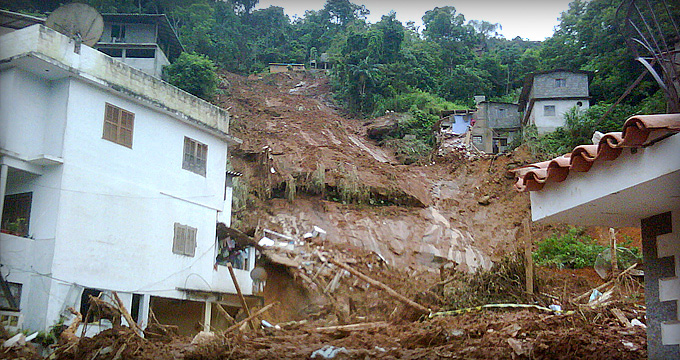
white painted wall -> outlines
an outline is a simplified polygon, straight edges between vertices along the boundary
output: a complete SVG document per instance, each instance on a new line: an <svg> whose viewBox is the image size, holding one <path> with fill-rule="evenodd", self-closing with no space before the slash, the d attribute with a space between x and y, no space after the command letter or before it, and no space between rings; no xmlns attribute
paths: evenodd
<svg viewBox="0 0 680 360"><path fill-rule="evenodd" d="M585 110L589 108L589 100L536 100L535 102L529 118L529 123L536 126L539 134L549 133L565 125L565 121L564 114L573 107L578 107L577 102L582 102L581 110ZM548 105L555 105L555 116L544 116L544 106Z"/></svg>

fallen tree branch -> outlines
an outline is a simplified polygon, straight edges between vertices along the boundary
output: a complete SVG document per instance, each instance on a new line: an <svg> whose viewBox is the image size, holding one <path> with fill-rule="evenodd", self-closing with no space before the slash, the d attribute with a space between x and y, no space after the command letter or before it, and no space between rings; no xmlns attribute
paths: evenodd
<svg viewBox="0 0 680 360"><path fill-rule="evenodd" d="M112 291L113 296L116 302L121 313L125 319L128 323L128 325L135 333L136 334L141 337L141 333L142 333L141 329L139 328L126 308L119 297L116 291Z"/></svg>
<svg viewBox="0 0 680 360"><path fill-rule="evenodd" d="M71 324L62 332L60 336L60 340L65 343L75 343L79 340L75 333L80 323L82 322L83 318L82 314L74 309L73 307L69 307L67 310L76 316Z"/></svg>
<svg viewBox="0 0 680 360"><path fill-rule="evenodd" d="M531 308L536 309L541 311L550 312L555 314L566 315L570 315L574 313L574 311L557 311L541 306L530 304L488 304L480 306L474 307L455 310L445 311L430 314L428 318L432 318L442 316L450 316L459 315L475 311L480 311L484 309L495 308Z"/></svg>
<svg viewBox="0 0 680 360"><path fill-rule="evenodd" d="M385 291L390 295L401 302L424 314L427 314L431 312L429 309L409 299L398 293L386 285L363 274L343 263L335 260L331 258L329 261L339 267L347 271L351 274L372 285Z"/></svg>
<svg viewBox="0 0 680 360"><path fill-rule="evenodd" d="M264 307L255 313L246 318L231 326L224 331L224 333L227 333L239 328L242 325L247 322L251 322L252 324L251 320L271 309L273 306L279 304L279 302L278 301L270 304Z"/></svg>
<svg viewBox="0 0 680 360"><path fill-rule="evenodd" d="M625 270L623 271L616 277L599 286L584 293L571 300L573 304L587 297L591 294L593 290L597 290L599 291L606 287L610 285L629 272L634 269L637 265L637 263L631 266Z"/></svg>

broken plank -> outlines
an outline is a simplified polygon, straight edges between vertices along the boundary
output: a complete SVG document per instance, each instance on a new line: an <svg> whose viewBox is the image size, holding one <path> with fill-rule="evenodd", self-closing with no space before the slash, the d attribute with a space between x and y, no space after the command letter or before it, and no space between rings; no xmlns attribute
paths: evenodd
<svg viewBox="0 0 680 360"><path fill-rule="evenodd" d="M213 303L215 304L217 309L224 317L226 319L231 323L235 323L235 319L230 315L229 314L220 303Z"/></svg>
<svg viewBox="0 0 680 360"><path fill-rule="evenodd" d="M388 323L384 321L377 322L365 323L360 323L347 325L343 325L322 327L318 327L314 330L319 331L352 331L369 329L371 328L384 327L388 325Z"/></svg>
<svg viewBox="0 0 680 360"><path fill-rule="evenodd" d="M246 302L235 274L231 263L228 262L227 265L229 272L236 290L243 309L247 316L247 318L252 318ZM257 329L252 321L248 321L249 324L252 330Z"/></svg>
<svg viewBox="0 0 680 360"><path fill-rule="evenodd" d="M253 314L233 325L225 330L225 334L232 331L238 328L245 323L248 322L252 324L252 319L264 313L280 302L274 302L264 307L258 311L254 314Z"/></svg>
<svg viewBox="0 0 680 360"><path fill-rule="evenodd" d="M333 259L329 259L330 262L339 267L347 271L351 274L367 282L372 285L385 291L390 295L401 302L424 314L429 314L431 310L415 302L396 292L396 291L384 284L367 276L352 268L346 264Z"/></svg>
<svg viewBox="0 0 680 360"><path fill-rule="evenodd" d="M609 310L611 311L611 312L624 327L632 327L632 325L630 322L620 309L616 308L613 308Z"/></svg>
<svg viewBox="0 0 680 360"><path fill-rule="evenodd" d="M631 266L625 270L621 272L618 276L599 286L595 288L594 289L599 291L608 286L619 279L622 276L633 270L637 265L637 263ZM591 295L593 288L590 290L578 296L572 300L570 300L574 303L575 303Z"/></svg>

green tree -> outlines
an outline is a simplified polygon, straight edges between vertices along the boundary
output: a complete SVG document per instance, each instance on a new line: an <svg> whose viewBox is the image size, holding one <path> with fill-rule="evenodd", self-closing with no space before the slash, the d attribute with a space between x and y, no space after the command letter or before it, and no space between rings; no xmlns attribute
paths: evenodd
<svg viewBox="0 0 680 360"><path fill-rule="evenodd" d="M219 79L216 73L216 68L213 62L206 56L194 53L182 53L174 63L163 68L163 79L171 84L176 86L192 94L205 99L210 99L215 93Z"/></svg>

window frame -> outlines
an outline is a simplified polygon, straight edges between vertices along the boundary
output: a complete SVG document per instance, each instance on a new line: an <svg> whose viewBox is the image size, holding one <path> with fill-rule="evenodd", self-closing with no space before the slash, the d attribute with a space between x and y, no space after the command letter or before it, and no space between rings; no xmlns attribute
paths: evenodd
<svg viewBox="0 0 680 360"><path fill-rule="evenodd" d="M195 256L196 245L197 235L197 228L175 222L174 227L173 244L172 251L174 254L187 256L191 257Z"/></svg>
<svg viewBox="0 0 680 360"><path fill-rule="evenodd" d="M107 102L105 106L102 139L104 139L125 147L132 149L134 134L134 128L135 114L131 112L114 105ZM124 139L123 136L125 132L129 132L129 139Z"/></svg>
<svg viewBox="0 0 680 360"><path fill-rule="evenodd" d="M26 192L22 193L12 194L5 195L3 210L0 216L0 229L4 232L10 233L17 236L28 237L30 230L30 217L31 213L33 192ZM25 220L24 228L19 231L14 231L9 229L9 223L17 223L20 218ZM23 201L25 206L21 206Z"/></svg>
<svg viewBox="0 0 680 360"><path fill-rule="evenodd" d="M554 105L544 105L543 112L543 116L556 116L556 106ZM551 111L547 111L550 107Z"/></svg>
<svg viewBox="0 0 680 360"><path fill-rule="evenodd" d="M557 88L561 88L566 87L566 83L567 79L565 78L555 78L555 87Z"/></svg>
<svg viewBox="0 0 680 360"><path fill-rule="evenodd" d="M207 167L208 145L186 136L185 135L183 145L182 168L183 169L205 177L207 173Z"/></svg>

